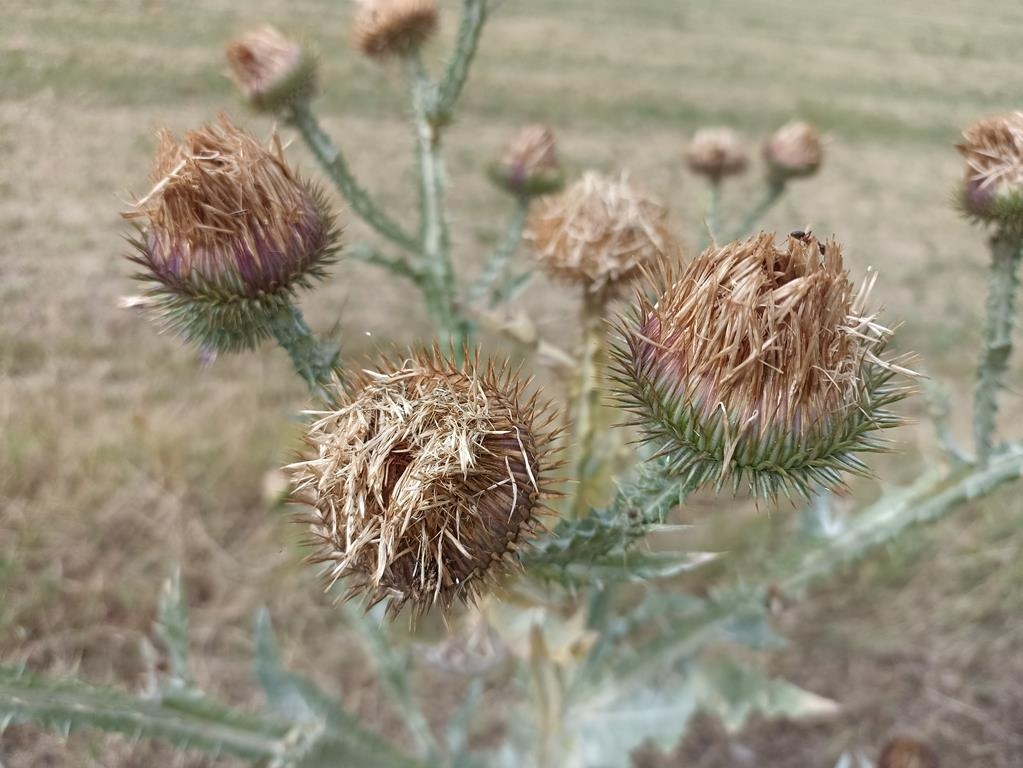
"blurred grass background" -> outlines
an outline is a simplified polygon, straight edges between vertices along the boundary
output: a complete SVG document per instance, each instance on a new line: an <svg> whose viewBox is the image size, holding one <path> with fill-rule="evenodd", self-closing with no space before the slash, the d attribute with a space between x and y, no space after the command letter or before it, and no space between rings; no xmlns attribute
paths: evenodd
<svg viewBox="0 0 1023 768"><path fill-rule="evenodd" d="M298 561L297 536L264 490L293 445L304 392L279 349L222 360L201 369L194 353L115 304L133 291L118 212L146 188L156 128L181 131L224 110L263 136L272 122L245 113L224 73L222 42L264 20L306 40L321 53L324 91L316 106L361 179L399 219L416 216L407 107L400 68L375 67L357 57L346 41L352 3L333 0L180 3L167 0L0 0L0 538L0 656L44 669L137 686L142 667L137 643L149 630L159 584L173 563L181 563L191 602L199 677L237 702L253 698L246 671L250 619L257 605L269 603L294 664L345 690L348 705L386 732L396 729L334 612ZM953 427L964 440L969 435L971 375L978 349L987 258L982 236L953 212L949 202L961 169L953 145L961 128L979 117L1019 107L1023 5L1015 2L748 0L688 3L663 0L506 0L489 26L448 149L459 270L473 276L499 235L510 204L488 186L480 169L517 125L539 119L555 126L569 168L628 169L636 181L668 203L687 244L699 242L704 191L680 161L688 135L706 123L730 123L754 141L793 116L815 121L828 137L828 157L820 176L797 184L765 222L780 232L807 226L843 241L855 278L871 265L883 273L875 295L899 329L898 346L920 352L920 368L947 383L954 400ZM763 663L846 706L839 719L811 725L757 723L731 739L704 721L666 763L693 766L829 766L845 748L872 751L893 730L914 730L937 744L948 766L1003 768L1023 764L1023 566L1019 491L1009 489L891 547L779 617L793 644ZM324 330L341 317L348 359L358 365L375 347L417 338L426 326L416 295L362 264L344 263L331 282L304 301L311 323ZM3 766L160 765L203 763L92 734L63 742L22 727L0 737ZM702 520L700 538L732 550L731 570L757 559L790 516L790 510L729 513L730 505L699 498L685 515ZM572 344L575 305L540 279L522 301L548 338ZM899 433L903 456L882 462L885 477L906 478L937 457L926 421ZM725 204L736 220L759 190L756 172L726 189ZM1020 357L1016 357L1002 425L1020 424ZM459 3L445 0L444 38L428 50L428 62L442 62ZM289 154L315 176L311 160L297 141ZM459 692L440 687L438 711ZM350 242L368 234L349 219ZM877 486L864 482L856 494L869 499Z"/></svg>

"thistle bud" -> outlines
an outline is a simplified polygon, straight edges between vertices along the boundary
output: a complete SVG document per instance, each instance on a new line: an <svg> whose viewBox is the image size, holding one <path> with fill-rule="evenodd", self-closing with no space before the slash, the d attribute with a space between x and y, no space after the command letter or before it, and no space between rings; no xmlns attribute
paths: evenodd
<svg viewBox="0 0 1023 768"><path fill-rule="evenodd" d="M546 406L537 406L537 396L525 397L526 384L516 380L507 368L481 367L477 357L459 365L434 352L419 351L403 362L385 361L377 370L364 372L333 392L329 408L309 427L306 459L287 468L292 477L294 500L311 508L300 520L309 524L316 549L309 561L326 563L328 584L346 579L349 598L363 594L371 605L386 600L393 616L408 602L418 614L438 603L447 610L455 601L469 602L506 569L515 552L538 531L551 468L550 449L555 432Z"/></svg>
<svg viewBox="0 0 1023 768"><path fill-rule="evenodd" d="M1023 231L1023 112L1018 111L1006 115L983 120L963 131L963 141L956 147L966 161L965 178L960 196L962 208L968 215L1015 232Z"/></svg>
<svg viewBox="0 0 1023 768"><path fill-rule="evenodd" d="M557 157L555 135L550 127L540 124L523 127L509 143L499 161L490 167L489 174L492 181L506 191L518 197L529 198L549 194L559 190L563 187L564 179Z"/></svg>
<svg viewBox="0 0 1023 768"><path fill-rule="evenodd" d="M909 738L899 737L891 740L884 746L879 759L878 768L939 768L939 762L937 757L931 749L923 743Z"/></svg>
<svg viewBox="0 0 1023 768"><path fill-rule="evenodd" d="M230 75L242 93L254 108L261 111L276 113L294 104L305 102L313 97L316 86L316 64L314 58L298 43L284 36L272 26L264 25L230 42L225 48Z"/></svg>
<svg viewBox="0 0 1023 768"><path fill-rule="evenodd" d="M706 250L676 278L667 264L639 294L633 316L620 322L621 339L615 351L618 400L638 417L637 422L654 447L675 460L678 472L689 477L694 487L714 480L719 488L729 481L735 491L744 486L763 499L794 492L807 497L820 488L841 485L843 470L866 475L869 470L856 453L887 449L875 431L901 423L887 407L907 393L891 383L897 372L909 372L880 356L890 334L865 309L871 283L855 291L844 268L840 244L832 240L821 244L814 236L796 232L780 250L769 233Z"/></svg>
<svg viewBox="0 0 1023 768"><path fill-rule="evenodd" d="M137 278L149 283L148 304L162 325L212 353L251 348L270 334L272 320L291 305L295 292L325 275L325 268L336 256L338 236L326 200L319 190L303 181L286 164L276 137L268 149L222 116L217 124L208 124L186 134L181 142L163 131L153 171L155 186L125 217L142 221L131 260L143 268Z"/></svg>
<svg viewBox="0 0 1023 768"><path fill-rule="evenodd" d="M353 42L365 56L378 60L385 60L417 49L436 33L439 15L437 0L360 0L353 27Z"/></svg>
<svg viewBox="0 0 1023 768"><path fill-rule="evenodd" d="M578 283L592 293L619 289L640 274L643 265L656 263L657 259L679 257L682 249L667 225L667 212L660 204L633 187L625 175L612 180L589 171L582 179L559 195L545 198L531 215L527 233L542 268L551 277Z"/></svg>
<svg viewBox="0 0 1023 768"><path fill-rule="evenodd" d="M800 121L793 121L780 128L769 137L764 146L764 156L768 166L768 173L771 178L781 182L812 175L817 172L823 160L824 148L820 133L813 125Z"/></svg>
<svg viewBox="0 0 1023 768"><path fill-rule="evenodd" d="M703 128L696 132L688 148L686 156L689 167L693 172L707 177L716 183L725 177L743 172L748 164L748 158L740 136L733 130L727 127Z"/></svg>

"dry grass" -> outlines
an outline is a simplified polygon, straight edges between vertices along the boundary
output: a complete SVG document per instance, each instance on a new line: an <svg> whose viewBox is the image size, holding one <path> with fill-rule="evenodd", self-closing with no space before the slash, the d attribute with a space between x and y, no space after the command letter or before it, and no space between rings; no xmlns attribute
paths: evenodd
<svg viewBox="0 0 1023 768"><path fill-rule="evenodd" d="M198 675L209 687L241 702L255 702L245 661L253 609L269 603L291 661L317 660L317 675L368 722L398 733L363 668L352 663L348 635L299 560L294 534L262 492L267 471L283 463L297 438L293 414L304 405L303 385L290 374L284 354L270 349L199 368L193 353L115 304L131 287L118 215L132 190L143 186L159 125L181 134L228 106L240 121L244 113L223 74L222 45L231 36L264 20L314 42L324 55L324 123L350 150L355 171L401 219L415 215L408 163L412 144L396 69L369 65L346 46L350 7L324 0L180 5L158 0L7 4L0 47L0 499L0 654L48 670L78 669L91 679L138 682L137 640L149 630L158 584L173 561L181 562L191 603ZM449 136L459 262L467 273L481 264L498 234L508 204L491 190L480 169L513 128L535 119L555 125L566 166L614 172L621 167L673 208L690 244L699 240L701 186L681 168L686 136L704 123L732 123L750 136L768 132L797 113L823 126L828 157L818 178L798 184L767 221L782 232L805 226L843 241L855 280L872 264L885 276L876 295L892 319L904 319L897 343L921 352L926 371L951 381L957 434L968 435L968 394L977 345L986 259L979 235L949 209L950 190L963 171L952 145L963 125L1017 106L1019 4L1008 2L813 3L808 0L682 4L668 0L519 0L503 4L466 94L466 109ZM941 734L949 765L1004 768L1018 764L1017 679L983 657L1020 659L1019 542L1008 535L1023 512L1017 494L1005 493L927 534L926 568L882 555L870 566L899 576L831 589L800 610L796 645L779 670L854 705L842 722L819 727L822 766L847 745L871 746L899 724ZM386 339L410 340L425 319L408 288L383 284L371 268L349 263L306 304L312 324L325 329L341 314L351 361ZM75 736L69 749L31 729L15 729L2 738L0 757L6 767L174 764L115 739ZM563 340L577 310L542 282L524 300L544 335ZM919 691L913 669L922 676L955 675L954 703ZM919 464L912 443L929 441L926 425L901 434L911 456L884 474L907 475ZM725 189L725 203L736 209L756 184L751 177ZM782 746L803 743L807 730L795 727L770 731ZM1007 396L1005 425L1023 416L1018 389ZM254 134L267 135L269 120L244 117ZM309 157L296 146L287 155L309 166ZM872 710L881 688L892 704ZM351 224L348 240L364 237L362 226ZM1021 381L1018 357L1009 381Z"/></svg>

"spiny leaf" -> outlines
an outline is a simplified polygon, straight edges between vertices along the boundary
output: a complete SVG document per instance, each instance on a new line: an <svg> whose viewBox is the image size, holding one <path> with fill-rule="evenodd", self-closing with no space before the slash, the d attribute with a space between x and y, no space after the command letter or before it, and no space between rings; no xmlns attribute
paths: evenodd
<svg viewBox="0 0 1023 768"><path fill-rule="evenodd" d="M172 576L165 581L159 600L155 632L165 648L168 657L169 677L160 685L168 690L179 693L188 692L194 695L199 693L188 667L188 628L187 607L182 594L180 569L176 569Z"/></svg>

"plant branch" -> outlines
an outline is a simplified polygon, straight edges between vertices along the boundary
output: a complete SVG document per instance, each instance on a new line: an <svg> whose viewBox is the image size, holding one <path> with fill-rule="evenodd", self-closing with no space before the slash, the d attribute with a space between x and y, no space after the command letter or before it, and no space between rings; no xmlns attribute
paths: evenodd
<svg viewBox="0 0 1023 768"><path fill-rule="evenodd" d="M735 240L749 236L764 216L782 196L786 188L784 180L768 179L766 188L761 199L748 213L740 225L733 233L730 239Z"/></svg>
<svg viewBox="0 0 1023 768"><path fill-rule="evenodd" d="M379 266L392 272L397 275L407 278L418 285L421 280L421 275L418 269L403 258L396 258L385 256L368 244L360 243L349 248L347 252L350 257L358 261Z"/></svg>
<svg viewBox="0 0 1023 768"><path fill-rule="evenodd" d="M414 239L404 231L402 227L376 206L368 194L356 181L340 149L334 145L329 136L324 132L307 103L297 103L290 108L287 119L300 133L312 153L355 212L375 230L384 237L411 253L418 253L418 246Z"/></svg>
<svg viewBox="0 0 1023 768"><path fill-rule="evenodd" d="M283 349L289 354L295 370L307 384L312 395L319 397L325 397L326 388L339 368L340 349L331 347L316 340L298 308L291 305L284 309L272 320L271 327L275 338Z"/></svg>
<svg viewBox="0 0 1023 768"><path fill-rule="evenodd" d="M523 235L527 221L529 206L529 200L523 196L516 200L516 205L510 221L501 240L480 276L470 289L467 295L467 301L471 303L477 301L489 293L505 272L508 263L518 247Z"/></svg>
<svg viewBox="0 0 1023 768"><path fill-rule="evenodd" d="M467 80L471 64L476 52L484 24L488 15L487 0L464 0L462 17L456 39L455 47L437 91L437 98L431 109L431 116L434 123L445 123L450 121L456 104Z"/></svg>
<svg viewBox="0 0 1023 768"><path fill-rule="evenodd" d="M709 191L708 202L705 217L705 236L712 244L719 245L718 240L721 234L720 217L722 185L720 179L711 179L709 186Z"/></svg>

